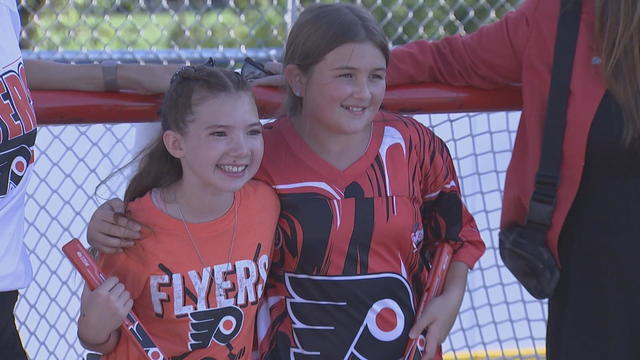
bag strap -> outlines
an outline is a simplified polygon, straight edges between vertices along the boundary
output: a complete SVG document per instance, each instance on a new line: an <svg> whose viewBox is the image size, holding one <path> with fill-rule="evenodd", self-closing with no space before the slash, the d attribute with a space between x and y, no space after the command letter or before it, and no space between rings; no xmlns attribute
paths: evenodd
<svg viewBox="0 0 640 360"><path fill-rule="evenodd" d="M544 129L540 162L538 171L535 178L535 189L531 198L525 228L536 235L531 238L544 244L547 231L550 227L556 200L559 181L567 112L568 98L579 29L582 0L562 0L561 2L554 53L554 58Z"/></svg>

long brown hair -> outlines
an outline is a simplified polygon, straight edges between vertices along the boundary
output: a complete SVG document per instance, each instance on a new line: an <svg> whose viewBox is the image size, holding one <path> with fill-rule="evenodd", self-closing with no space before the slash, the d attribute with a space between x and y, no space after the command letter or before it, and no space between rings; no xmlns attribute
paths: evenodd
<svg viewBox="0 0 640 360"><path fill-rule="evenodd" d="M608 89L621 106L624 118L623 142L628 145L634 140L640 139L640 6L637 0L596 0L596 36L601 54L606 85Z"/></svg>
<svg viewBox="0 0 640 360"><path fill-rule="evenodd" d="M172 77L169 89L164 96L160 111L160 116L162 127L162 133L135 158L140 159L139 168L128 184L124 197L126 203L144 195L153 188L169 186L182 178L182 169L181 162L170 154L165 147L162 136L165 131L172 130L184 135L190 121L192 121L193 107L221 94L244 93L252 97L250 85L243 78L233 71L218 69L210 65L185 66Z"/></svg>
<svg viewBox="0 0 640 360"><path fill-rule="evenodd" d="M389 52L388 41L382 29L377 21L369 11L358 5L343 3L334 4L317 4L310 6L303 11L292 27L285 46L283 66L291 64L297 65L301 72L305 74L316 64L320 62L329 52L346 43L359 42L370 42L382 52L388 66ZM284 108L285 114L291 117L299 114L302 108L302 99L294 95L292 89L287 85L287 97Z"/></svg>

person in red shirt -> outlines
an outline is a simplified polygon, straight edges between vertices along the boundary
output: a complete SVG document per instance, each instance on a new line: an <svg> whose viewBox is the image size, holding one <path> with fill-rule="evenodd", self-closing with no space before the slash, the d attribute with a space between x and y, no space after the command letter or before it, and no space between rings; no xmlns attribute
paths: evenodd
<svg viewBox="0 0 640 360"><path fill-rule="evenodd" d="M640 65L640 5L637 0L582 0L581 19L571 79L559 185L551 226L547 234L547 244L560 266L560 281L550 299L547 333L547 359L639 359L640 353L635 334L640 331L640 280L636 274L640 227L636 214L640 213ZM523 110L506 179L501 222L502 228L524 223L534 186L535 175L539 166L544 122L550 85L558 18L561 10L561 0L529 0L494 24L484 26L468 36L452 36L436 42L416 41L393 50L388 71L388 85L422 82L437 82L455 85L488 88L517 83L522 85Z"/></svg>
<svg viewBox="0 0 640 360"><path fill-rule="evenodd" d="M432 132L414 119L380 111L385 89L389 49L387 39L373 16L360 6L349 4L313 5L304 10L292 28L285 49L284 69L288 92L285 115L264 127L266 156L256 178L270 184L278 193L282 208L279 224L281 237L275 246L265 299L258 317L257 331L260 359L336 359L341 358L380 359L401 359L410 336L415 337L428 327L423 359L441 358L439 347L453 325L464 294L468 269L474 265L485 249L474 221L462 201L456 173L446 145ZM88 234L91 243L107 251L114 251L139 234L129 220L113 221L114 209L119 211L119 202L108 202L93 215ZM431 245L440 241L450 241L456 250L442 295L434 299L421 314L416 314L418 303L424 292L428 273L427 254Z"/></svg>
<svg viewBox="0 0 640 360"><path fill-rule="evenodd" d="M119 326L132 308L166 356L184 359L223 358L246 358L252 351L254 340L254 325L259 302L265 289L279 208L278 197L268 185L251 179L259 168L263 153L262 127L258 119L256 106L248 83L234 72L216 69L207 65L182 67L174 76L161 108L162 134L143 152L139 169L128 185L125 194L126 214L142 225L142 235L138 245L113 254L99 253L99 264L109 278L95 290L83 292L81 315L78 321L78 337L86 348L106 354L105 359L146 359L131 337L120 335Z"/></svg>

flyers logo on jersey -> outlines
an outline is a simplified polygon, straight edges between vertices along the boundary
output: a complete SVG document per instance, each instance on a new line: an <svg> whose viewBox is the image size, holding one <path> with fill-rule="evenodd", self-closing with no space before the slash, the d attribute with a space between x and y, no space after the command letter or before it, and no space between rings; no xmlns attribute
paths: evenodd
<svg viewBox="0 0 640 360"><path fill-rule="evenodd" d="M286 274L285 281L291 297L287 299L287 309L292 319L294 337L297 347L290 350L290 359L396 359L401 357L408 338L408 332L413 323L415 310L410 286L402 276L390 273L356 276L314 276L295 274Z"/></svg>
<svg viewBox="0 0 640 360"><path fill-rule="evenodd" d="M19 64L16 71L10 70L0 74L0 197L4 196L12 189L18 186L25 174L28 166L33 162L32 150L35 143L36 127L36 120L29 92L23 80L26 78L23 65Z"/></svg>
<svg viewBox="0 0 640 360"><path fill-rule="evenodd" d="M189 347L192 351L198 349L207 348L214 341L221 345L226 345L237 336L242 327L243 321L243 312L238 306L226 306L224 307L190 312L189 314L191 331L189 335L190 339Z"/></svg>

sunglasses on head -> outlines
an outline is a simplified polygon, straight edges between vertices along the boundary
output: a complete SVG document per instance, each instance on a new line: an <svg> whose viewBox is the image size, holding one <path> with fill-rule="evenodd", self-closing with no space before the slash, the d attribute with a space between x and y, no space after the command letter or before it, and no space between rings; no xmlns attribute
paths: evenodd
<svg viewBox="0 0 640 360"><path fill-rule="evenodd" d="M249 57L246 57L240 72L241 76L248 81L257 79L272 75L276 75L271 72L265 69L263 64L256 61Z"/></svg>

